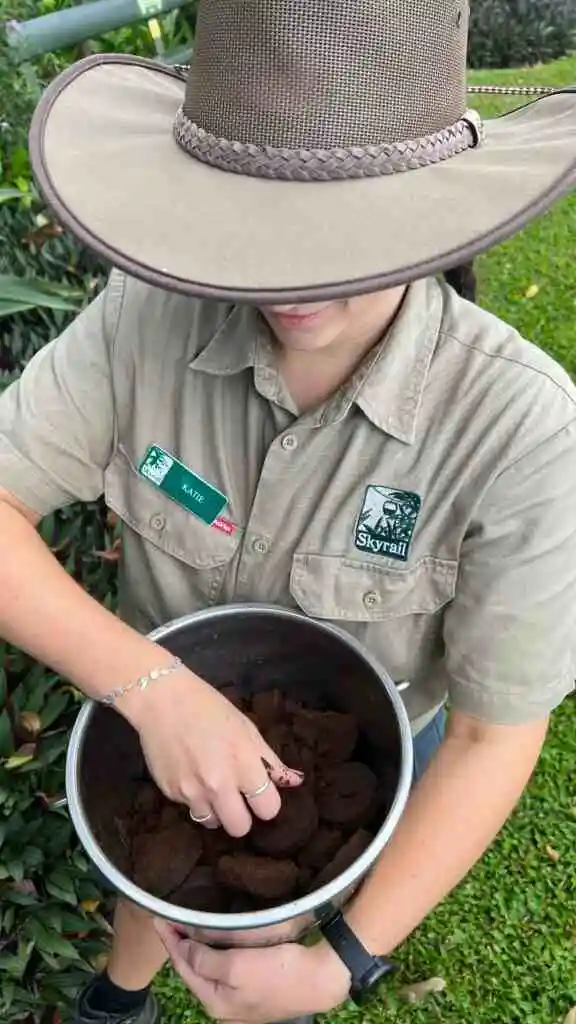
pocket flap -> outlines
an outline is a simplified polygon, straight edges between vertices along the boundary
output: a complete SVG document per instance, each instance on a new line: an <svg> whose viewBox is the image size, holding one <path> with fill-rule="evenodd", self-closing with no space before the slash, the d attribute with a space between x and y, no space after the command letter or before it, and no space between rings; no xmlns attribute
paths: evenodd
<svg viewBox="0 0 576 1024"><path fill-rule="evenodd" d="M291 576L291 593L298 605L309 615L317 618L356 621L383 621L410 614L432 614L454 597L457 574L457 562L427 556L408 569L396 569L371 563L338 557L297 553L293 560Z"/></svg>

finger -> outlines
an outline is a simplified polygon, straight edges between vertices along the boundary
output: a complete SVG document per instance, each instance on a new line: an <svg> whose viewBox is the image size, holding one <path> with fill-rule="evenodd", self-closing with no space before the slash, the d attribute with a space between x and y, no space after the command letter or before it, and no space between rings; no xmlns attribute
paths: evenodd
<svg viewBox="0 0 576 1024"><path fill-rule="evenodd" d="M219 1019L223 1019L225 1015L221 1012L223 1002L219 984L195 973L186 960L180 956L178 950L173 954L169 954L174 968L182 980L192 993L202 1004L210 1016Z"/></svg>
<svg viewBox="0 0 576 1024"><path fill-rule="evenodd" d="M191 821L195 824L208 829L215 829L219 827L219 822L218 817L215 811L204 803L200 802L193 802L188 804L188 811Z"/></svg>
<svg viewBox="0 0 576 1024"><path fill-rule="evenodd" d="M171 943L172 945L188 941L197 941L192 939L192 935L198 933L195 927L169 921L163 918L154 918L153 923L155 928L165 944Z"/></svg>
<svg viewBox="0 0 576 1024"><path fill-rule="evenodd" d="M230 970L233 957L237 957L238 951L232 950L216 949L191 939L189 939L186 951L186 961L195 975L204 979L232 988L230 984Z"/></svg>
<svg viewBox="0 0 576 1024"><path fill-rule="evenodd" d="M195 945L192 940L181 936L173 925L166 921L159 919L155 919L154 924L156 930L165 947L173 967L194 996L201 1002L210 1016L217 1018L218 1012L217 1000L219 984L196 973L189 963L189 958L194 959Z"/></svg>
<svg viewBox="0 0 576 1024"><path fill-rule="evenodd" d="M197 977L223 985L229 985L230 963L231 952L227 950L220 950L207 946L179 933L178 927L160 919L155 919L155 926L170 956L176 958L180 962L184 962Z"/></svg>
<svg viewBox="0 0 576 1024"><path fill-rule="evenodd" d="M262 764L256 774L246 765L240 779L241 791L252 813L263 820L271 820L277 815L281 807L281 799L275 784Z"/></svg>
<svg viewBox="0 0 576 1024"><path fill-rule="evenodd" d="M188 946L192 940L186 935L181 932L178 927L162 920L157 919L153 921L155 929L165 948L171 960L178 961L188 962Z"/></svg>
<svg viewBox="0 0 576 1024"><path fill-rule="evenodd" d="M250 830L252 823L252 818L246 803L236 785L230 784L216 796L213 799L213 807L219 821L224 829L233 837L240 838L246 835Z"/></svg>
<svg viewBox="0 0 576 1024"><path fill-rule="evenodd" d="M181 942L186 941L187 937L182 932L177 925L160 918L155 918L153 921L154 927L170 956L177 952Z"/></svg>
<svg viewBox="0 0 576 1024"><path fill-rule="evenodd" d="M263 740L260 751L263 764L273 782L280 788L284 788L293 787L301 785L304 780L304 773L296 769L292 769L285 765L274 751Z"/></svg>
<svg viewBox="0 0 576 1024"><path fill-rule="evenodd" d="M193 784L182 788L182 799L185 805L188 809L189 815L194 824L211 829L215 829L219 827L219 823L217 815L211 803L204 794L200 788Z"/></svg>

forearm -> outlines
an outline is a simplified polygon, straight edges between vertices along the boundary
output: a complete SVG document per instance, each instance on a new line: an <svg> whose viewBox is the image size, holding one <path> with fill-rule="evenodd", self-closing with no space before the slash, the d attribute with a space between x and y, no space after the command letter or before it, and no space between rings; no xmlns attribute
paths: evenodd
<svg viewBox="0 0 576 1024"><path fill-rule="evenodd" d="M366 946L375 953L390 953L463 878L491 843L521 796L536 763L546 732L546 721L523 726L485 726L461 715L454 715L448 727L446 738L427 772L414 791L399 825L374 870L345 915Z"/></svg>
<svg viewBox="0 0 576 1024"><path fill-rule="evenodd" d="M21 513L0 501L0 636L23 649L73 682L87 695L100 698L116 687L130 682L157 666L168 664L172 659L168 652L151 643L88 595L59 564L31 524ZM129 715L132 704L131 695L122 699L121 710Z"/></svg>

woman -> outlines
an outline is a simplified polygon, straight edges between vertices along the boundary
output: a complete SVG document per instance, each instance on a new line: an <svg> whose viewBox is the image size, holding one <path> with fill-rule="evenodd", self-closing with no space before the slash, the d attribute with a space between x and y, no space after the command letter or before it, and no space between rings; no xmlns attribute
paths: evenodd
<svg viewBox="0 0 576 1024"><path fill-rule="evenodd" d="M281 0L211 0L200 5L195 57L185 90L178 74L146 61L116 56L88 58L58 78L41 101L31 130L31 156L40 187L62 221L117 266L104 293L55 341L40 352L0 401L0 631L97 699L110 700L138 731L159 787L203 825L243 836L253 820L277 814L282 786L299 784L245 717L199 678L144 636L153 626L208 604L260 599L293 606L348 628L379 657L396 681L411 680L405 696L414 734L420 778L397 831L344 917L362 962L393 950L468 871L496 835L529 780L546 734L548 716L574 685L573 606L576 594L575 388L551 359L435 277L519 229L572 185L576 160L576 96L559 93L487 125L465 108L466 4L447 0L400 5ZM121 903L109 968L79 996L75 1024L159 1020L149 985L167 950L192 991L217 1019L265 1023L328 1010L367 985L333 933L311 949L288 943L264 950L212 951ZM90 500L103 493L125 526L120 620L78 590L32 529L42 515L75 499ZM376 540L365 525L385 513L387 528Z"/></svg>

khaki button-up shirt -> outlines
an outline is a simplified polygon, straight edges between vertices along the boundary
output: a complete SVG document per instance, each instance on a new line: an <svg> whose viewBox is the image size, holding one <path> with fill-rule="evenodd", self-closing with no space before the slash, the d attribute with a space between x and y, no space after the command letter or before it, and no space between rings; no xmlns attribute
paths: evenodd
<svg viewBox="0 0 576 1024"><path fill-rule="evenodd" d="M60 337L40 351L0 400L0 484L41 515L76 499L93 499L102 494L124 522L121 614L143 632L207 605L246 601L274 602L338 624L367 646L397 682L411 681L403 696L416 732L448 695L452 706L488 721L516 724L547 713L573 688L576 633L576 391L566 373L548 357L490 314L464 301L433 278L411 285L394 325L345 386L315 410L299 415L278 371L274 342L258 311L164 293L114 272L106 290ZM161 475L174 458L185 466L193 505L194 479L200 478L226 496L225 529L211 526L166 494ZM152 446L157 467L155 484L140 471Z"/></svg>

